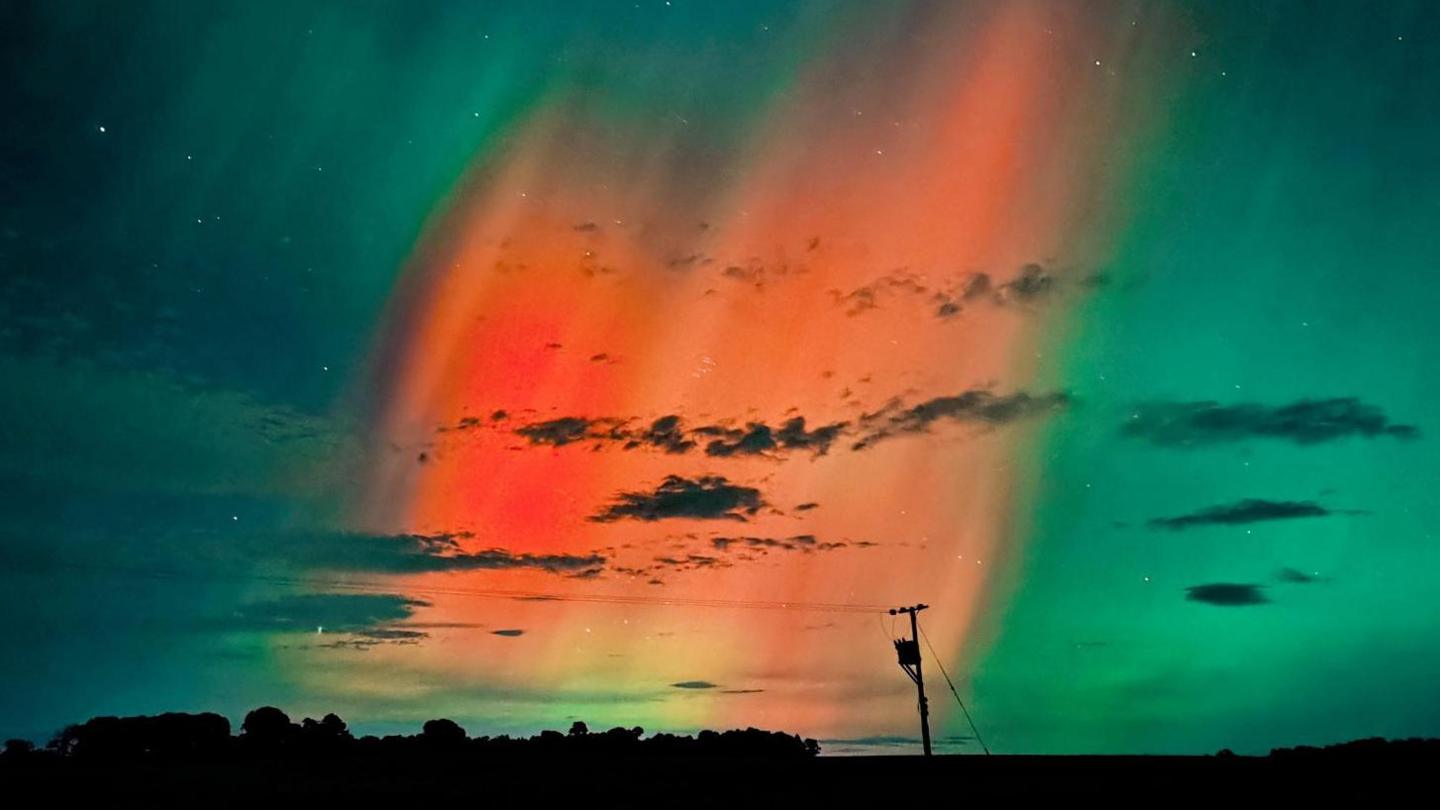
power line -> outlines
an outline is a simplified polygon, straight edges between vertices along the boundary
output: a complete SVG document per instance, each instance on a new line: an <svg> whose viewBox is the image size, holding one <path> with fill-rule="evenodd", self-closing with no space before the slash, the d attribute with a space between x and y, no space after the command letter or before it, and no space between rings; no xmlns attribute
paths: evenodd
<svg viewBox="0 0 1440 810"><path fill-rule="evenodd" d="M777 610L808 612L863 613L883 614L886 610L884 606L852 603L786 601L778 600L735 600L679 596L675 597L593 593L558 592L512 589L490 589L432 586L414 586L376 581L311 577L292 577L258 574L227 574L209 571L186 571L128 566L62 562L50 564L65 568L127 574L148 578L253 582L285 586L314 587L389 593L400 591L409 594L505 599L524 601L546 601L624 605Z"/></svg>
<svg viewBox="0 0 1440 810"><path fill-rule="evenodd" d="M980 734L970 714L943 665L942 661L934 649L927 635L921 626L920 631L922 637L941 671L950 689L961 709L977 741L981 746L986 756L992 755Z"/></svg>

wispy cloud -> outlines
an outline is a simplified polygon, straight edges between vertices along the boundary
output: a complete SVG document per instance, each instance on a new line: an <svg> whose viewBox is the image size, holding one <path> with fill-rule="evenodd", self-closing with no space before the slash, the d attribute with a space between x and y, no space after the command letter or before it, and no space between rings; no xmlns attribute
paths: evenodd
<svg viewBox="0 0 1440 810"><path fill-rule="evenodd" d="M467 551L461 541L470 538L464 534L415 535L376 535L353 533L310 532L288 534L280 538L270 537L237 538L234 543L250 545L253 552L277 554L287 564L309 569L398 574L477 570L537 569L557 574L572 574L602 568L608 560L599 554L546 554L516 553L499 547Z"/></svg>
<svg viewBox="0 0 1440 810"><path fill-rule="evenodd" d="M909 407L895 402L878 412L863 416L861 420L862 434L852 447L857 450L866 448L881 440L899 435L925 433L937 422L971 422L994 425L1000 425L1056 411L1069 404L1069 397L1062 393L1036 395L1020 392L1004 395L981 389L975 389L951 396L937 397Z"/></svg>
<svg viewBox="0 0 1440 810"><path fill-rule="evenodd" d="M1235 583L1212 583L1186 587L1187 600L1219 606L1232 607L1262 605L1270 602L1263 592L1265 587L1257 584Z"/></svg>
<svg viewBox="0 0 1440 810"><path fill-rule="evenodd" d="M1151 402L1138 405L1121 429L1122 435L1167 447L1195 447L1253 439L1272 439L1307 445L1329 442L1348 437L1414 439L1421 435L1418 426L1393 423L1380 408L1353 397L1312 400L1307 399L1276 406L1254 403L1223 405L1213 401Z"/></svg>
<svg viewBox="0 0 1440 810"><path fill-rule="evenodd" d="M427 602L399 594L341 594L323 593L291 595L238 605L230 615L210 622L214 628L229 631L270 632L288 632L295 631L370 634L369 638L384 638L381 627L410 618L417 608L430 606Z"/></svg>
<svg viewBox="0 0 1440 810"><path fill-rule="evenodd" d="M1330 509L1310 501L1273 501L1261 499L1245 499L1232 503L1207 507L1193 512L1177 516L1157 518L1148 521L1149 527L1176 531L1208 525L1239 525L1267 521L1328 516L1334 514Z"/></svg>

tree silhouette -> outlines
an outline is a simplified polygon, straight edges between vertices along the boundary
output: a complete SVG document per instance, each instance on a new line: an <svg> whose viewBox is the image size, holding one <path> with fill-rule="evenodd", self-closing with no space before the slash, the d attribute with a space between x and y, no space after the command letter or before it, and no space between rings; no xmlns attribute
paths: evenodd
<svg viewBox="0 0 1440 810"><path fill-rule="evenodd" d="M241 741L253 749L259 751L274 751L291 743L298 735L300 728L291 722L288 716L278 708L266 706L249 711L243 721L241 728Z"/></svg>
<svg viewBox="0 0 1440 810"><path fill-rule="evenodd" d="M454 748L464 744L468 739L466 731L454 721L442 718L426 721L422 728L422 739L433 746Z"/></svg>

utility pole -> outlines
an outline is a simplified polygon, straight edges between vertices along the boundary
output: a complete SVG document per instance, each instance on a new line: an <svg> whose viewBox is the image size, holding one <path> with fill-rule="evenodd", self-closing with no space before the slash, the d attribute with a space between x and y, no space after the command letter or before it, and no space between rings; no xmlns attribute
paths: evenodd
<svg viewBox="0 0 1440 810"><path fill-rule="evenodd" d="M921 723L923 750L925 756L932 756L931 740L928 719L928 703L925 695L920 653L917 614L930 606L921 603L913 606L889 609L890 615L909 614L911 626L911 638L894 640L900 666L917 686L919 711Z"/></svg>

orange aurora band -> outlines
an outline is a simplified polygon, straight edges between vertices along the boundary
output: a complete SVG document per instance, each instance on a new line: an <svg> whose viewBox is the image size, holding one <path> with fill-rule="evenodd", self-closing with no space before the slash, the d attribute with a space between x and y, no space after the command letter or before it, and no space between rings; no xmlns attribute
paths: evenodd
<svg viewBox="0 0 1440 810"><path fill-rule="evenodd" d="M517 722L552 717L677 729L755 724L819 735L891 731L913 725L913 693L887 646L890 618L864 614L663 605L663 598L892 605L922 600L936 607L921 617L938 652L963 667L998 609L1030 475L1025 452L1042 422L1027 417L1066 406L1047 384L1043 356L1104 259L1137 122L1116 104L1104 72L1075 69L1108 27L1065 4L1003 4L940 11L838 36L748 123L742 143L714 147L673 117L657 123L587 106L580 91L556 89L487 150L433 221L393 301L374 367L378 386L367 487L353 520L356 530L449 536L463 553L503 549L495 566L396 577L393 588L431 603L414 616L433 636L421 647L378 647L366 658L375 678L337 681L336 690L425 691L453 714ZM464 591L496 589L645 598L637 604L482 598ZM943 723L951 702L937 691L931 702Z"/></svg>

